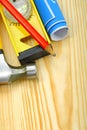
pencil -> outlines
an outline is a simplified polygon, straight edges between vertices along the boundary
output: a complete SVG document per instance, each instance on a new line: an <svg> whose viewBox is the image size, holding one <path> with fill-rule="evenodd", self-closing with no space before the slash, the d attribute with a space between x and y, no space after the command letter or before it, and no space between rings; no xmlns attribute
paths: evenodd
<svg viewBox="0 0 87 130"><path fill-rule="evenodd" d="M28 21L23 17L25 16L21 16L23 15L18 11L17 10L9 1L10 0L0 0L0 3L10 12L21 25L28 31L31 35L38 43L41 47L49 53L53 55L55 55L55 54L52 47L39 33Z"/></svg>

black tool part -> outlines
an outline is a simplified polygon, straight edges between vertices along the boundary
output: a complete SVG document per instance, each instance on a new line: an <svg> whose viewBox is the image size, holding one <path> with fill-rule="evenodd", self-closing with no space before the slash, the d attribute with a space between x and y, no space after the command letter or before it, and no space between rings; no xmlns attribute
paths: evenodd
<svg viewBox="0 0 87 130"><path fill-rule="evenodd" d="M48 55L49 55L51 54L47 52L38 45L34 47L25 51L20 53L18 58L21 64L24 65L25 65L29 63L33 62L38 59Z"/></svg>
<svg viewBox="0 0 87 130"><path fill-rule="evenodd" d="M4 53L3 52L2 48L1 50L0 48L0 54Z"/></svg>
<svg viewBox="0 0 87 130"><path fill-rule="evenodd" d="M16 0L13 0L14 3Z"/></svg>

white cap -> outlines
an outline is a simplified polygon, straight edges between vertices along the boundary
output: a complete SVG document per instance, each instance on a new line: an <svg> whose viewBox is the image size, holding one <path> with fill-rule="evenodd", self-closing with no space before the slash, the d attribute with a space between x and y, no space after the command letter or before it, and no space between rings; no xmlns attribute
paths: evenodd
<svg viewBox="0 0 87 130"><path fill-rule="evenodd" d="M56 29L52 32L51 32L50 36L51 40L56 41L62 40L67 37L68 33L68 27L67 26L63 26L61 27Z"/></svg>

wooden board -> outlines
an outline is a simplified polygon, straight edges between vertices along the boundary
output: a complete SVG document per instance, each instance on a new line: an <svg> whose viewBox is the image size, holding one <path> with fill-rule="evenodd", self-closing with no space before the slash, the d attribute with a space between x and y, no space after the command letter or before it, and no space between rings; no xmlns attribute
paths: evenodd
<svg viewBox="0 0 87 130"><path fill-rule="evenodd" d="M87 130L87 0L62 0L64 1L59 0L59 4L62 10L68 24L69 28L69 36L64 40L60 42L52 43L57 56L56 57L48 56L37 61L38 74L38 78L34 80L25 79L17 81L9 85L0 85L0 130ZM0 17L0 34L2 37L4 51L8 62L13 65L20 65L15 54L11 44L7 33Z"/></svg>

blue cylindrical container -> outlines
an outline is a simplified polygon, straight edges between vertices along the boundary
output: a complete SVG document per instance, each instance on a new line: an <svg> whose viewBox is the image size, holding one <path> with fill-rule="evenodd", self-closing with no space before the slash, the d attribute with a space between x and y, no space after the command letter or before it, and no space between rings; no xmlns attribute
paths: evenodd
<svg viewBox="0 0 87 130"><path fill-rule="evenodd" d="M48 32L49 35L52 40L56 41L64 39L67 35L68 33L68 29L67 24L63 15L58 5L57 0L34 0L34 2L36 6L40 16L42 20L47 32Z"/></svg>

